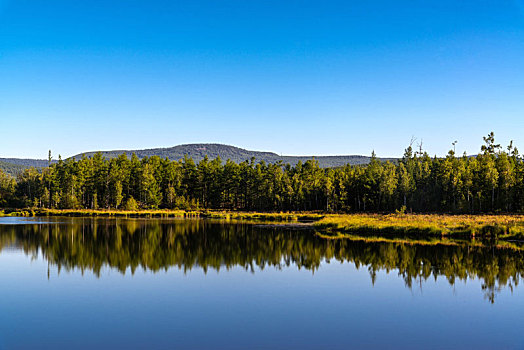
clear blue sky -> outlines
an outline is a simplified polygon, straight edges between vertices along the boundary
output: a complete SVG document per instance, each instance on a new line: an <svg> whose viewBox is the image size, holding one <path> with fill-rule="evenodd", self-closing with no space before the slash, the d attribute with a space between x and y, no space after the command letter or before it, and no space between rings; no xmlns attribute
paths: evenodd
<svg viewBox="0 0 524 350"><path fill-rule="evenodd" d="M280 0L198 1L0 0L0 156L46 158L48 149L66 156L88 150L166 147L183 143L214 142L286 154L370 154L373 148L379 156L400 156L413 135L422 140L430 154L445 154L454 140L458 140L457 152L478 153L483 136L492 130L503 145L513 138L524 152L524 0L470 1L292 1Z"/></svg>

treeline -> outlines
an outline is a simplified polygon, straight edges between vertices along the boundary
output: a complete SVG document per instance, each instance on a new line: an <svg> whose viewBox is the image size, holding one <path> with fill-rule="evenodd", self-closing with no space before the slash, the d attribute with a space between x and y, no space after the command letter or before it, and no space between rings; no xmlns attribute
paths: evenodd
<svg viewBox="0 0 524 350"><path fill-rule="evenodd" d="M15 179L0 173L0 206L60 208L112 208L134 210L140 208L196 209L201 208L268 211L299 211L372 212L393 211L477 213L488 212L524 212L524 163L512 143L505 149L495 143L494 135L490 132L477 156L456 156L454 149L444 158L430 157L427 153L409 146L399 162L380 162L373 156L369 165L322 169L314 159L292 166L280 163L268 164L252 159L238 164L229 160L224 162L219 158L212 160L206 158L196 164L191 158L173 161L155 156L139 159L134 155L129 159L124 155L107 160L99 153L90 158L59 160L43 170L27 169Z"/></svg>

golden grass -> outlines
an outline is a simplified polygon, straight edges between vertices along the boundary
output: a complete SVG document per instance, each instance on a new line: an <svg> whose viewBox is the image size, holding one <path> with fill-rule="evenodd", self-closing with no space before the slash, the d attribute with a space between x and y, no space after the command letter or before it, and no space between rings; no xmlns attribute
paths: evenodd
<svg viewBox="0 0 524 350"><path fill-rule="evenodd" d="M322 219L325 215L310 213L271 213L249 212L216 211L208 211L201 214L202 217L218 219L235 220L269 221L275 222L284 221L316 221Z"/></svg>
<svg viewBox="0 0 524 350"><path fill-rule="evenodd" d="M488 237L511 238L520 239L524 237L524 215L437 215L413 214L409 215L399 214L382 215L378 214L356 214L352 215L327 215L313 225L318 229L341 233L378 234L406 234L418 236L426 235L433 236L461 235L473 237L477 236Z"/></svg>
<svg viewBox="0 0 524 350"><path fill-rule="evenodd" d="M32 210L22 210L14 211L6 213L4 210L0 210L0 217L25 217L36 216L36 213Z"/></svg>
<svg viewBox="0 0 524 350"><path fill-rule="evenodd" d="M195 211L173 210L140 210L134 211L114 210L58 209L25 209L7 213L0 211L0 216L53 216L118 217L163 218L207 218L211 219L277 223L284 222L310 221L315 229L322 232L325 237L340 238L351 234L386 237L396 236L408 236L412 238L435 237L489 237L507 240L517 240L524 241L524 215L448 215L426 214L336 214L300 213L270 213L205 210Z"/></svg>
<svg viewBox="0 0 524 350"><path fill-rule="evenodd" d="M96 210L86 209L26 209L11 212L7 214L0 210L0 216L48 216L101 217L134 217L157 218L204 218L230 220L270 221L272 222L291 221L312 221L322 219L324 215L308 213L271 213L249 212L217 211L210 210L192 211L162 209L152 210L139 210L133 211L100 209Z"/></svg>
<svg viewBox="0 0 524 350"><path fill-rule="evenodd" d="M174 218L172 217L184 218L199 217L199 212L194 211L172 210L139 210L135 211L121 210L111 210L101 209L97 210L85 209L39 209L34 211L36 216L70 216L81 217L81 216L88 217L90 216L95 217L134 217L157 218Z"/></svg>

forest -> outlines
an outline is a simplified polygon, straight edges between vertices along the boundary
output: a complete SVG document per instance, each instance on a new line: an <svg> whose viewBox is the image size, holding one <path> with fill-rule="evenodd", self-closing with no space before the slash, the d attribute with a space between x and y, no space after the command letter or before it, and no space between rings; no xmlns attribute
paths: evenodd
<svg viewBox="0 0 524 350"><path fill-rule="evenodd" d="M42 169L26 169L15 178L0 171L0 207L17 208L96 209L122 209L131 210L160 208L177 209L216 209L261 211L383 212L401 211L407 212L473 213L524 212L524 163L512 141L506 148L496 143L493 131L485 137L479 155L456 155L452 148L446 157L430 157L428 153L411 145L405 149L403 157L395 162L379 161L374 153L368 165L349 165L333 168L321 168L314 159L292 166L288 164L257 162L255 158L240 163L205 158L196 164L189 156L177 161L155 156L140 159L134 154L129 158L125 155L106 160L100 153L79 159L72 158L53 162L49 151L49 166Z"/></svg>

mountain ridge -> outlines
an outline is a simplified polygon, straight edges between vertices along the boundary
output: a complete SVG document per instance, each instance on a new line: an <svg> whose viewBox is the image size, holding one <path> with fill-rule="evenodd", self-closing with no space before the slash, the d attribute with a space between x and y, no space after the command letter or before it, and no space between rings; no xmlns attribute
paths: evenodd
<svg viewBox="0 0 524 350"><path fill-rule="evenodd" d="M224 161L228 159L238 163L248 160L254 157L256 161L264 161L267 163L274 163L281 161L285 164L295 165L300 161L304 162L311 159L316 159L321 167L335 167L347 164L357 165L369 163L371 157L360 155L343 155L321 156L298 156L278 155L277 153L265 151L255 151L249 150L235 146L215 143L196 143L194 144L184 144L171 147L136 150L125 150L99 151L106 158L111 158L119 156L121 154L125 154L129 157L134 153L140 158L155 156L159 156L162 158L168 158L172 160L179 160L187 156L198 162L206 156L210 159L214 159L219 157ZM93 151L91 152L85 152L72 156L77 159L83 156L90 157L99 152ZM381 160L396 160L393 158L378 158Z"/></svg>
<svg viewBox="0 0 524 350"><path fill-rule="evenodd" d="M304 156L297 156L279 155L275 152L263 151L255 151L249 150L235 146L215 143L194 143L192 144L184 144L171 147L165 147L131 150L120 149L122 150L96 151L83 152L70 157L79 160L82 156L91 157L99 152L106 158L115 158L122 154L126 154L129 158L134 153L140 158L155 156L172 160L179 160L187 156L198 162L206 156L210 159L214 159L220 157L224 162L228 159L238 163L255 158L256 162L276 163L280 161L285 164L295 165L300 161L304 162L311 159L318 161L320 167L326 168L331 167L339 167L347 164L356 165L361 165L368 164L371 158L370 156L356 155ZM9 169L8 173L13 174L21 171L29 167L42 168L48 165L48 160L40 159L0 158L0 169ZM395 161L395 158L377 158L382 161Z"/></svg>

